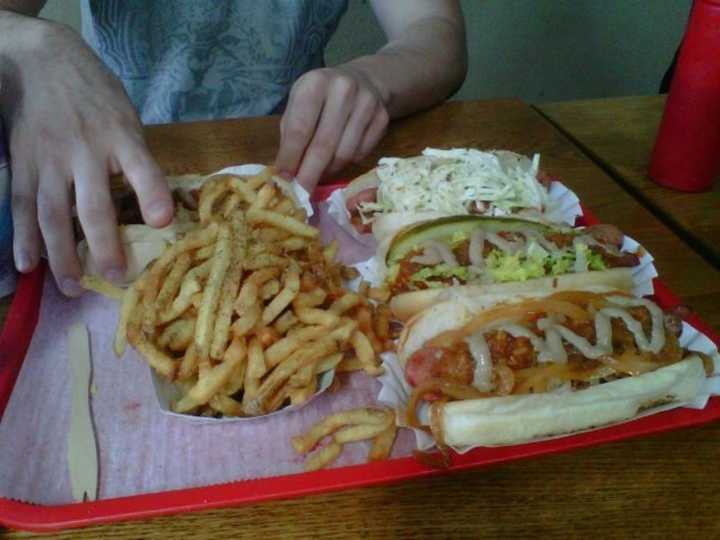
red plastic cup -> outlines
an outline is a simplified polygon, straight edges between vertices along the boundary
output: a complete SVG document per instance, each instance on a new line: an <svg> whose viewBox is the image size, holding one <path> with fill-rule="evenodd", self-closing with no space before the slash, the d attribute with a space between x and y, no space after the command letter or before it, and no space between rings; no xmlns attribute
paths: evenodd
<svg viewBox="0 0 720 540"><path fill-rule="evenodd" d="M680 191L694 192L710 190L720 174L720 0L696 0L691 13L652 156L649 171L650 178L660 185Z"/></svg>

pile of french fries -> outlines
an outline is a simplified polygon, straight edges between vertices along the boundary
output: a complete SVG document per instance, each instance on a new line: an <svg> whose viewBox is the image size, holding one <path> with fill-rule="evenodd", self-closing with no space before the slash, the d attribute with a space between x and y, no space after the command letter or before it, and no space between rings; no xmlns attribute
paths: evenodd
<svg viewBox="0 0 720 540"><path fill-rule="evenodd" d="M317 392L318 375L328 370L349 371L361 369L373 377L382 373L377 354L393 348L389 308L376 300L386 299L387 292L374 290L363 284L358 294L345 289L343 282L356 276L353 270L335 262L336 244L322 247L317 229L307 224L304 210L296 204L287 183L273 176L270 168L255 176L217 175L209 178L195 197L186 198L175 217L193 225L181 238L172 244L123 292L120 316L114 346L115 354L122 355L128 341L159 375L177 383L184 395L174 406L176 412L209 416L253 416L267 414L288 405L302 404Z"/></svg>
<svg viewBox="0 0 720 540"><path fill-rule="evenodd" d="M372 444L367 461L377 461L387 459L390 455L397 431L394 411L387 409L359 408L333 414L324 418L303 434L293 437L291 442L297 453L308 454L326 437L331 437L330 441L307 458L304 465L306 471L316 470L325 467L337 459L346 443L372 439Z"/></svg>

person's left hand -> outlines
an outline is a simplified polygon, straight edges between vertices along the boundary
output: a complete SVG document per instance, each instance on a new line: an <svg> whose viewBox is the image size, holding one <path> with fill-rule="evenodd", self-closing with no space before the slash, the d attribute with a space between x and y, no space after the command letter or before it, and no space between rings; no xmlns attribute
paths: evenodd
<svg viewBox="0 0 720 540"><path fill-rule="evenodd" d="M287 107L281 121L281 142L275 165L279 173L288 176L295 176L301 185L311 193L324 174L337 172L351 162L358 162L365 158L382 138L389 120L389 116L380 92L367 77L358 70L344 66L335 68L326 68L310 71L298 79L291 90Z"/></svg>

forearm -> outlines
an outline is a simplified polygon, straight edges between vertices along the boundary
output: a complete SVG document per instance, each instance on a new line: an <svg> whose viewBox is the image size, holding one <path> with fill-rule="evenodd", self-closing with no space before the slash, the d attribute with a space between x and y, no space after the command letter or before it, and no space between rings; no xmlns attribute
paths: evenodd
<svg viewBox="0 0 720 540"><path fill-rule="evenodd" d="M417 21L406 29L402 34L382 48L376 54L354 59L341 67L359 71L373 83L378 90L391 117L397 118L428 107L447 98L457 90L464 80L467 68L467 55L463 24L440 17L431 17Z"/></svg>

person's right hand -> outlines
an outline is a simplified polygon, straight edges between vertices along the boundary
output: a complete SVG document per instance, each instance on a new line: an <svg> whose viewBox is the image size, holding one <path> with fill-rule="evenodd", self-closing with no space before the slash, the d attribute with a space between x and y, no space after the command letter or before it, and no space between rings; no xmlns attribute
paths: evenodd
<svg viewBox="0 0 720 540"><path fill-rule="evenodd" d="M0 13L0 17L13 17L12 34L0 38L0 72L2 84L0 99L9 137L12 174L12 208L14 228L14 255L18 271L28 272L37 265L44 240L51 269L61 290L68 295L77 295L82 291L78 281L82 271L77 254L72 224L72 208L74 204L96 266L110 281L120 280L125 272L125 262L119 239L109 185L109 175L123 172L136 193L145 223L157 227L167 225L172 218L173 204L164 176L147 149L143 138L140 121L121 84L106 68L75 32L61 25L17 15Z"/></svg>

